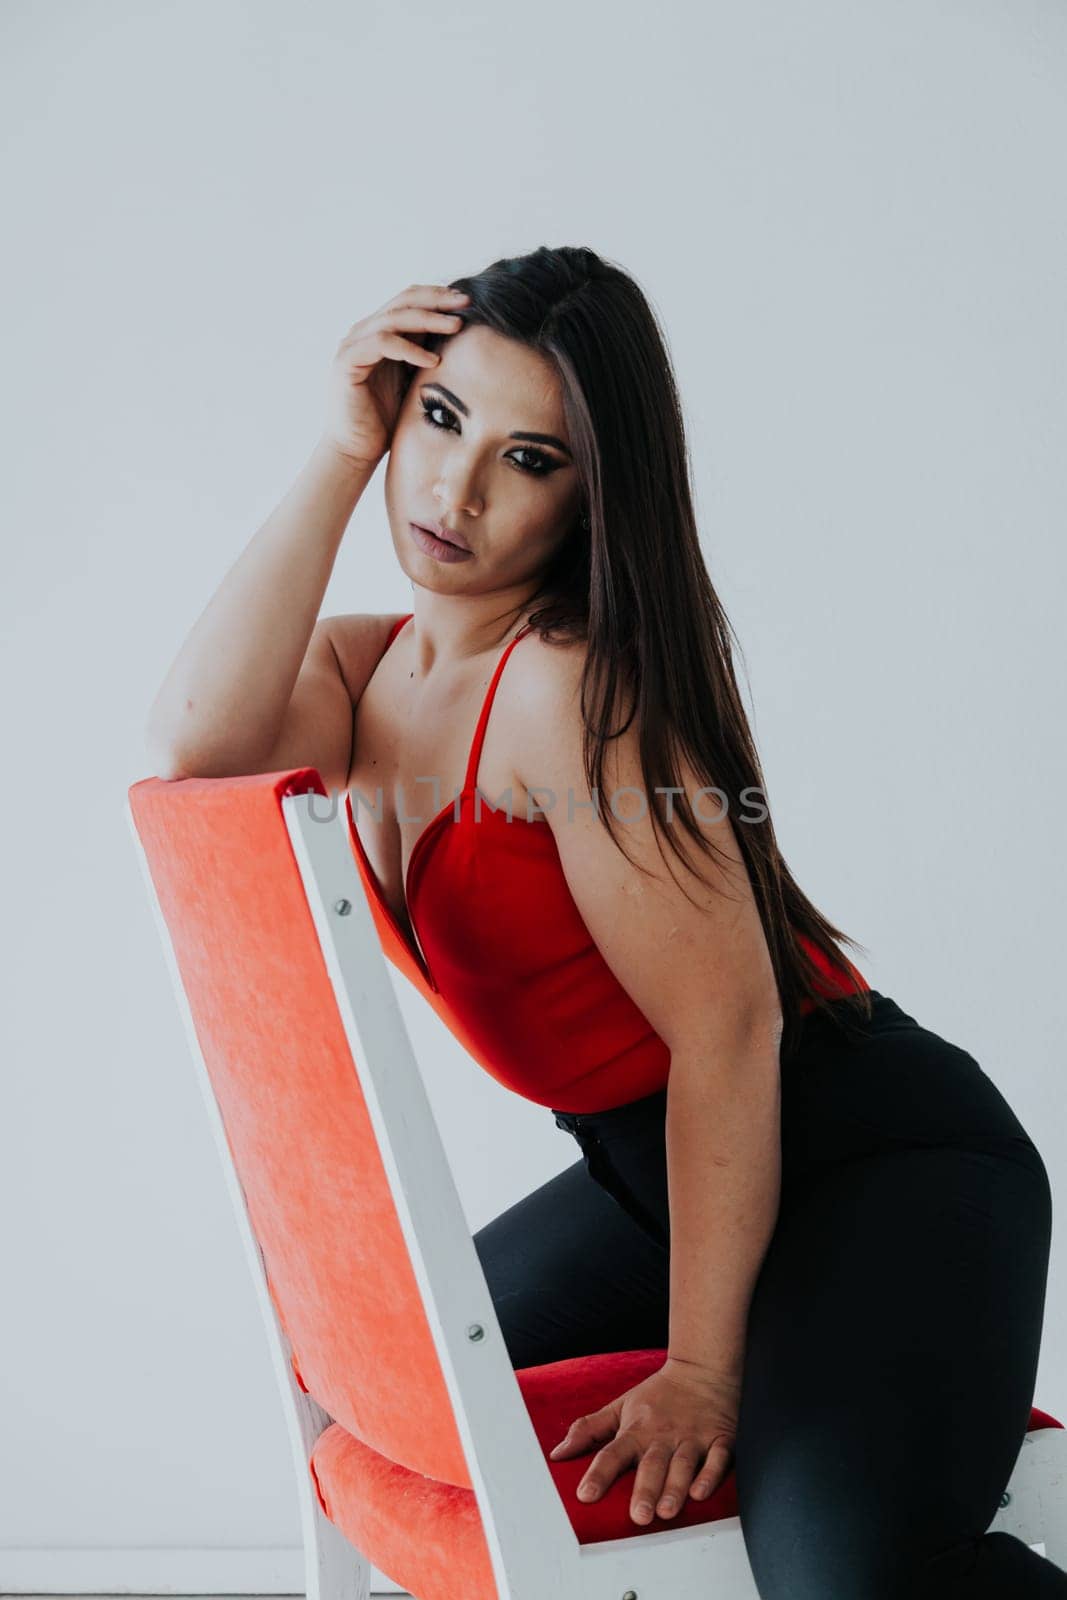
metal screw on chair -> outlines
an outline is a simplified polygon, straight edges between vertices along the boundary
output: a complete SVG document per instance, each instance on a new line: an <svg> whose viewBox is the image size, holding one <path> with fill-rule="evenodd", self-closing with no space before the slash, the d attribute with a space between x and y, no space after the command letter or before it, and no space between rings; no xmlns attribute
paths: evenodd
<svg viewBox="0 0 1067 1600"><path fill-rule="evenodd" d="M1011 1501L1012 1497L1010 1492L1006 1491L1001 1495L1000 1504L1001 1508L1006 1507Z"/></svg>
<svg viewBox="0 0 1067 1600"><path fill-rule="evenodd" d="M622 1600L638 1600L637 1591L631 1590L626 1591L622 1596Z"/></svg>
<svg viewBox="0 0 1067 1600"><path fill-rule="evenodd" d="M334 903L333 909L335 913L341 916L346 916L351 912L352 906L351 902L345 898L341 898Z"/></svg>
<svg viewBox="0 0 1067 1600"><path fill-rule="evenodd" d="M473 1324L468 1326L467 1330L467 1337L472 1342L478 1342L484 1338L484 1328L478 1324Z"/></svg>

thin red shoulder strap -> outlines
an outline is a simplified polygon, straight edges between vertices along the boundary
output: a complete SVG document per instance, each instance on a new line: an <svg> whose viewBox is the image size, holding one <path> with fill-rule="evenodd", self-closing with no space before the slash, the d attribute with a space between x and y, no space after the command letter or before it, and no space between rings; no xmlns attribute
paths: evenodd
<svg viewBox="0 0 1067 1600"><path fill-rule="evenodd" d="M490 682L481 710L471 747L464 784L465 791L473 788L475 782L489 716L499 680L505 665L514 647L531 629L531 624L525 624L504 649Z"/></svg>
<svg viewBox="0 0 1067 1600"><path fill-rule="evenodd" d="M397 621L390 631L383 649L382 654L387 650L399 632L411 618L415 614L409 613Z"/></svg>

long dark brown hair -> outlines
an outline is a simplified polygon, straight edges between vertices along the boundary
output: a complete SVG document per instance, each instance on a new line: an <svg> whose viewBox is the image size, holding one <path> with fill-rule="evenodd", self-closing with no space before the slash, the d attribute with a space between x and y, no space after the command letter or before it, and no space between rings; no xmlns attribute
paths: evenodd
<svg viewBox="0 0 1067 1600"><path fill-rule="evenodd" d="M649 301L631 276L587 247L542 247L522 256L499 259L476 274L451 281L471 297L460 312L465 325L482 324L537 351L553 364L559 376L584 513L543 574L528 620L546 641L582 639L588 644L580 690L586 779L595 798L602 792L605 746L638 719L640 760L655 835L668 838L680 861L666 790L680 788L674 754L679 751L703 783L719 791L724 815L741 817L736 831L773 963L783 1018L781 1055L788 1058L799 1044L803 997L849 1033L871 1012L869 998L852 977L839 945L867 950L828 921L797 886L777 845L761 766L737 685L730 641L738 642L705 566L695 518L685 426L667 344ZM846 976L832 1004L815 987L820 972L803 947L803 937ZM702 852L719 853L683 804L672 811ZM633 702L623 727L612 729L615 712L628 698ZM597 811L619 849L610 805ZM419 342L435 350L447 335L426 333Z"/></svg>

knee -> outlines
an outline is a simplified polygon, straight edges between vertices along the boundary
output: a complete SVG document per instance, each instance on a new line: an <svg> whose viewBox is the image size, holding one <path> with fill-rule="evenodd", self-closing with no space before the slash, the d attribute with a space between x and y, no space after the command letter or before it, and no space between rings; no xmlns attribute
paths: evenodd
<svg viewBox="0 0 1067 1600"><path fill-rule="evenodd" d="M512 1367L517 1370L543 1364L573 1353L568 1347L567 1327L562 1315L564 1303L561 1297L516 1269L514 1253L497 1251L486 1234L474 1234L474 1241L493 1304L501 1334Z"/></svg>
<svg viewBox="0 0 1067 1600"><path fill-rule="evenodd" d="M940 1544L932 1555L929 1534L925 1538L901 1506L894 1513L880 1503L876 1508L863 1496L820 1497L818 1506L806 1501L804 1494L790 1494L779 1503L742 1496L739 1482L739 1509L744 1541L760 1600L842 1600L861 1595L867 1600L946 1600L955 1595L1028 1593L1041 1576L1048 1582L1053 1569L1013 1535L999 1532L962 1538L947 1548Z"/></svg>
<svg viewBox="0 0 1067 1600"><path fill-rule="evenodd" d="M738 1452L737 1481L739 1515L746 1551L760 1600L885 1600L918 1600L929 1555L921 1549L904 1484L896 1494L884 1482L862 1481L863 1475L844 1471L831 1445L816 1452L792 1449L784 1437L754 1466Z"/></svg>
<svg viewBox="0 0 1067 1600"><path fill-rule="evenodd" d="M740 1517L746 1550L760 1600L841 1600L862 1595L865 1600L916 1600L912 1569L903 1570L892 1549L873 1542L870 1529L851 1524L834 1510L804 1518L801 1512L783 1517Z"/></svg>
<svg viewBox="0 0 1067 1600"><path fill-rule="evenodd" d="M586 1353L579 1331L570 1326L556 1297L549 1294L539 1294L535 1288L526 1288L494 1297L494 1309L511 1366L516 1370L542 1365Z"/></svg>

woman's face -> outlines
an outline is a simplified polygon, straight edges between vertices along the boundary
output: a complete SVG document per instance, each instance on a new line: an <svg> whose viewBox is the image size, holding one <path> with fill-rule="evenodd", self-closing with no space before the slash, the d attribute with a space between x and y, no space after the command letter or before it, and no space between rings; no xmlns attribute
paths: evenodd
<svg viewBox="0 0 1067 1600"><path fill-rule="evenodd" d="M532 349L478 324L442 340L438 365L416 369L398 415L388 456L385 495L393 542L402 569L411 580L437 592L483 593L535 581L551 556L572 531L579 510L580 491L566 427L558 378L549 362ZM442 561L419 546L410 523L436 523L463 536L473 554L457 561ZM558 443L530 439L531 433L553 437Z"/></svg>

